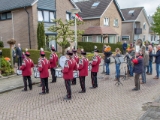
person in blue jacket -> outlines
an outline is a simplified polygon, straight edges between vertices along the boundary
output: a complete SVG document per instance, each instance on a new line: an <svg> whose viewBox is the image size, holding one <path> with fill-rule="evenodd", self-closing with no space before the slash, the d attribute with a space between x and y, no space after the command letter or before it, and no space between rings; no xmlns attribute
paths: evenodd
<svg viewBox="0 0 160 120"><path fill-rule="evenodd" d="M127 44L125 40L122 46L123 52L123 54L126 54Z"/></svg>

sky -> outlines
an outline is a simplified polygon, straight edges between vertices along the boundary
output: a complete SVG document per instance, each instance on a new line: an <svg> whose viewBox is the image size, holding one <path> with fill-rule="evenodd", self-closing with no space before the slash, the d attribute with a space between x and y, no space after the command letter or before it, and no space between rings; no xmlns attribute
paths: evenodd
<svg viewBox="0 0 160 120"><path fill-rule="evenodd" d="M144 7L147 13L147 15L153 15L156 10L156 9L158 6L159 4L160 6L160 0L117 0L118 4L119 2L120 8L124 8L137 7Z"/></svg>

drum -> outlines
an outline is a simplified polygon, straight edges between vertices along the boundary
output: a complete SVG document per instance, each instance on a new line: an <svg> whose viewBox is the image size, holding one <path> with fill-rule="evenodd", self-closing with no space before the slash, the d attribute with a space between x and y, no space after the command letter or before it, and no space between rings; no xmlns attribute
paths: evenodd
<svg viewBox="0 0 160 120"><path fill-rule="evenodd" d="M61 56L59 60L59 64L63 69L65 64L65 63L67 59L65 56Z"/></svg>
<svg viewBox="0 0 160 120"><path fill-rule="evenodd" d="M73 71L73 78L78 78L79 76L79 71Z"/></svg>
<svg viewBox="0 0 160 120"><path fill-rule="evenodd" d="M34 77L36 78L40 78L40 74L38 70L38 67L35 66L33 69L34 73Z"/></svg>
<svg viewBox="0 0 160 120"><path fill-rule="evenodd" d="M91 71L92 67L91 63L90 65L89 63L88 70L89 71Z"/></svg>
<svg viewBox="0 0 160 120"><path fill-rule="evenodd" d="M61 78L63 77L62 69L58 68L56 70L55 68L55 73L56 77Z"/></svg>
<svg viewBox="0 0 160 120"><path fill-rule="evenodd" d="M17 75L22 75L22 70L19 70L18 67L16 71Z"/></svg>

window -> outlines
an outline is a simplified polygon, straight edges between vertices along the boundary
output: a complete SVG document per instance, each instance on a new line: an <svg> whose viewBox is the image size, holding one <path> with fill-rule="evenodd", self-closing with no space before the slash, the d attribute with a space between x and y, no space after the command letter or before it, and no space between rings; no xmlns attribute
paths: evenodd
<svg viewBox="0 0 160 120"><path fill-rule="evenodd" d="M118 27L118 19L114 19L114 23L113 26Z"/></svg>
<svg viewBox="0 0 160 120"><path fill-rule="evenodd" d="M83 36L83 42L92 42L92 36Z"/></svg>
<svg viewBox="0 0 160 120"><path fill-rule="evenodd" d="M143 29L146 29L146 23L143 24Z"/></svg>
<svg viewBox="0 0 160 120"><path fill-rule="evenodd" d="M101 2L97 1L99 2L95 2L93 3L91 8L96 8L99 4Z"/></svg>
<svg viewBox="0 0 160 120"><path fill-rule="evenodd" d="M50 12L50 22L54 22L52 21L56 18L54 16L54 12Z"/></svg>
<svg viewBox="0 0 160 120"><path fill-rule="evenodd" d="M122 40L126 41L124 40L130 40L130 36L122 36Z"/></svg>
<svg viewBox="0 0 160 120"><path fill-rule="evenodd" d="M51 22L53 22L54 18L55 20L55 16L54 12L50 11L43 10L45 11L41 10L38 10L38 21Z"/></svg>
<svg viewBox="0 0 160 120"><path fill-rule="evenodd" d="M99 43L103 43L102 42L101 36L97 36L97 41L95 42Z"/></svg>
<svg viewBox="0 0 160 120"><path fill-rule="evenodd" d="M127 13L129 14L133 14L135 10L131 10Z"/></svg>
<svg viewBox="0 0 160 120"><path fill-rule="evenodd" d="M83 36L83 42L87 42L88 40L87 41L87 36Z"/></svg>
<svg viewBox="0 0 160 120"><path fill-rule="evenodd" d="M86 42L92 42L92 36L88 36L88 41Z"/></svg>
<svg viewBox="0 0 160 120"><path fill-rule="evenodd" d="M143 41L145 41L145 35L143 35Z"/></svg>
<svg viewBox="0 0 160 120"><path fill-rule="evenodd" d="M113 35L109 35L108 38L108 43L115 43L115 37L117 36Z"/></svg>
<svg viewBox="0 0 160 120"><path fill-rule="evenodd" d="M104 25L109 26L109 18L104 18Z"/></svg>
<svg viewBox="0 0 160 120"><path fill-rule="evenodd" d="M71 13L66 12L66 19L67 21L71 20Z"/></svg>
<svg viewBox="0 0 160 120"><path fill-rule="evenodd" d="M12 17L12 16L11 12L8 12L0 14L0 20L5 20L13 18Z"/></svg>

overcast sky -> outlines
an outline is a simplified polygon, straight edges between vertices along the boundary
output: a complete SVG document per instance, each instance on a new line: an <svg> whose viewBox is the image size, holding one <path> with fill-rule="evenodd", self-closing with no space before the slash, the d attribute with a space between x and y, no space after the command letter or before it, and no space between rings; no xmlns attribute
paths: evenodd
<svg viewBox="0 0 160 120"><path fill-rule="evenodd" d="M117 0L118 4L119 2L120 8L124 8L137 7L145 7L145 9L147 13L147 15L153 15L156 10L156 9L158 6L159 4L160 6L160 0Z"/></svg>

